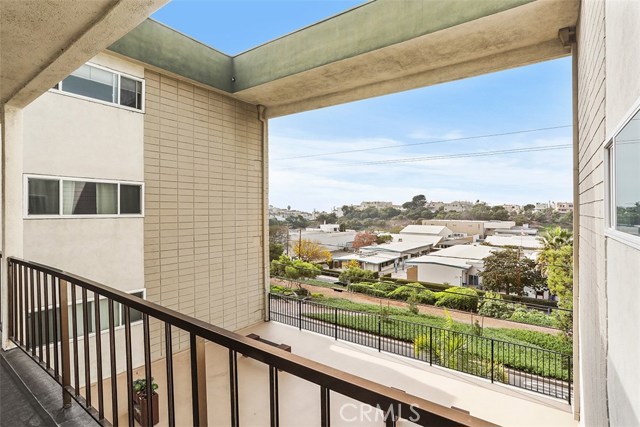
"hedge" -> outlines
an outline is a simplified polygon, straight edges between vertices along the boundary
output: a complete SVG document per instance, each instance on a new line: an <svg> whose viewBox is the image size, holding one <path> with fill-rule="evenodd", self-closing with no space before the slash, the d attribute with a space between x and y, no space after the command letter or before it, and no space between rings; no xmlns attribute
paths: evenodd
<svg viewBox="0 0 640 427"><path fill-rule="evenodd" d="M435 294L437 300L436 302L436 306L466 311L476 312L478 304L478 293L474 289L459 287L455 287L447 289L448 292L439 292Z"/></svg>

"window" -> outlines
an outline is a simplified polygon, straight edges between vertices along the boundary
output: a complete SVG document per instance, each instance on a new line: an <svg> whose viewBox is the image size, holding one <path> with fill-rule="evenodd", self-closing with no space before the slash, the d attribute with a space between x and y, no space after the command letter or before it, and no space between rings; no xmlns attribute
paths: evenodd
<svg viewBox="0 0 640 427"><path fill-rule="evenodd" d="M479 276L477 275L473 275L469 274L468 277L468 285L471 286L476 286L476 288L479 284Z"/></svg>
<svg viewBox="0 0 640 427"><path fill-rule="evenodd" d="M129 76L125 76L119 73L100 67L90 64L84 64L65 79L54 86L53 89L80 96L139 110L143 110L143 81Z"/></svg>
<svg viewBox="0 0 640 427"><path fill-rule="evenodd" d="M87 315L88 333L92 334L96 332L95 301L92 299L88 299L86 307ZM108 299L101 297L99 298L100 308L100 330L105 331L109 329ZM114 328L120 327L125 325L125 310L121 303L114 302ZM83 307L82 302L76 302L75 307L77 322L77 330L78 337L84 336ZM54 311L50 308L47 312L48 316L49 332L49 343L53 343L55 338L53 329L55 324L54 319ZM130 325L142 321L142 313L134 309L130 309ZM35 327L36 331L35 344L39 345L40 339L46 340L45 331L39 332L40 325L36 323ZM32 313L28 313L26 321L27 323L27 332L30 336L31 329L30 325L31 323ZM144 299L144 291L137 291L129 293L130 295ZM69 314L69 336L73 337L73 325L71 321L71 311ZM56 306L55 315L55 319L60 319L60 309ZM58 329L58 337L61 336L59 328ZM45 325L44 318L41 326ZM40 313L36 311L36 316Z"/></svg>
<svg viewBox="0 0 640 427"><path fill-rule="evenodd" d="M619 232L640 237L640 166L640 117L640 111L637 111L615 136L607 148L607 157L609 168L609 226Z"/></svg>
<svg viewBox="0 0 640 427"><path fill-rule="evenodd" d="M28 215L44 215L59 214L59 203L60 199L59 194L59 184L57 180L42 179L28 178Z"/></svg>
<svg viewBox="0 0 640 427"><path fill-rule="evenodd" d="M70 178L38 177L30 176L26 178L27 188L26 212L28 216L94 216L142 215L142 184L112 181L80 180Z"/></svg>

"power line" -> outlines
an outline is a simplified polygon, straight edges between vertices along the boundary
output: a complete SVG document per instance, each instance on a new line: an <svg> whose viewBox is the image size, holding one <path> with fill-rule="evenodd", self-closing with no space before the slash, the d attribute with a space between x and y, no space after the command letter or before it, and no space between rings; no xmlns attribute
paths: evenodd
<svg viewBox="0 0 640 427"><path fill-rule="evenodd" d="M446 142L468 140L511 135L543 131L559 129L571 127L573 125L564 125L562 126L558 126L523 130L500 133L493 134L479 135L467 137L454 138L405 144L393 145L391 146L375 147L342 151L314 154L304 155L281 158L271 159L272 161L285 160L304 158L319 157L332 155L371 151L389 149L394 148L427 145Z"/></svg>
<svg viewBox="0 0 640 427"><path fill-rule="evenodd" d="M359 162L339 163L323 166L326 167L351 166L376 165L385 164L404 163L441 160L476 157L482 157L518 153L531 152L548 151L564 149L572 147L570 143L553 145L513 149L499 150L445 155L421 157L404 158L383 160L367 162ZM303 168L307 169L308 165L300 165L291 167L277 169L280 170L291 170Z"/></svg>

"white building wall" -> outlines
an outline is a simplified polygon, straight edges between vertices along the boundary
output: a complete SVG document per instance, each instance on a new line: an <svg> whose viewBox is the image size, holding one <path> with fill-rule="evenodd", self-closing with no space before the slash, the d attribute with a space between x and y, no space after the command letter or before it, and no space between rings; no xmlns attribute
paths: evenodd
<svg viewBox="0 0 640 427"><path fill-rule="evenodd" d="M640 320L637 315L638 305L640 301L640 240L636 246L607 237L606 252L607 334L608 338L607 357L607 396L610 426L640 426L640 371L637 366L640 355L640 340L636 338L640 329ZM636 0L606 1L605 13L606 43L606 131L608 138L621 123L629 111L640 99L640 3ZM635 334L635 338L630 337L630 333Z"/></svg>
<svg viewBox="0 0 640 427"><path fill-rule="evenodd" d="M465 273L462 269L450 266L446 266L434 264L418 264L418 280L433 283L442 284L447 283L453 286L459 286L467 279L464 277L460 277L465 275Z"/></svg>
<svg viewBox="0 0 640 427"><path fill-rule="evenodd" d="M143 145L144 117L143 113L51 91L44 94L24 109L24 145L23 168L25 174L33 174L142 182L144 178ZM140 289L144 287L143 230L143 218L68 218L46 219L29 218L24 220L24 258L56 267L122 290ZM138 77L144 76L142 67L106 54L100 54L89 62ZM21 203L20 209L25 210Z"/></svg>

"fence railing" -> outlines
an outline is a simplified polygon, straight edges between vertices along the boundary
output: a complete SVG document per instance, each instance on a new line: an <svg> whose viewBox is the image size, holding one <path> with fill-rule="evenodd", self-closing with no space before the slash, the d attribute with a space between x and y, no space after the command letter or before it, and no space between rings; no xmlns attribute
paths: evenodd
<svg viewBox="0 0 640 427"><path fill-rule="evenodd" d="M160 401L166 425L208 425L208 415L205 352L205 341L217 344L224 354L215 364L225 366L228 373L228 425L240 426L241 407L253 407L256 390L240 393L238 354L245 356L267 366L269 374L269 408L269 425L278 427L280 420L279 375L286 373L319 386L320 425L329 427L331 416L331 394L336 393L374 407L383 408L386 426L394 426L402 414L418 414L418 419L411 420L418 425L465 426L488 426L492 424L455 409L439 405L386 386L346 373L284 351L78 276L49 267L9 257L9 338L61 385L64 405L70 405L72 398L102 425L134 424L136 419L141 425L154 426L158 416L158 399L154 389L154 374L166 379L166 391ZM180 356L180 360L190 360L188 375L177 375L175 344L179 337L178 331L187 335L188 358ZM159 335L164 361L160 366L151 364L161 360L151 346L151 335ZM145 382L141 389L134 390L133 370L141 370ZM191 383L178 393L175 386L180 381ZM143 329L138 340L132 333L137 318L136 330ZM216 393L216 415L222 410ZM248 401L241 401L243 395L253 397ZM121 366L126 377L118 377ZM143 360L141 366L134 366L137 359ZM286 405L296 405L295 401L287 401Z"/></svg>
<svg viewBox="0 0 640 427"><path fill-rule="evenodd" d="M347 310L311 301L269 293L269 319L335 338L363 345L387 352L420 360L430 364L452 369L500 383L506 384L572 402L572 356L558 352L481 336L392 318L386 315Z"/></svg>

